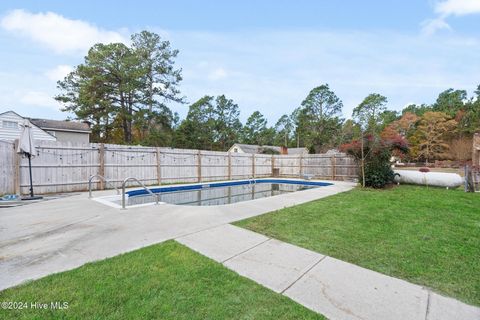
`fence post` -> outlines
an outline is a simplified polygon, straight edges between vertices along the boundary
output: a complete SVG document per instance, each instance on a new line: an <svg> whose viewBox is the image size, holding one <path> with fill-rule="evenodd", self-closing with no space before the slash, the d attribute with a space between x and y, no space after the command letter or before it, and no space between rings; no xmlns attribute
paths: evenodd
<svg viewBox="0 0 480 320"><path fill-rule="evenodd" d="M252 154L252 177L255 178L255 154Z"/></svg>
<svg viewBox="0 0 480 320"><path fill-rule="evenodd" d="M228 152L228 180L232 180L232 159L231 152Z"/></svg>
<svg viewBox="0 0 480 320"><path fill-rule="evenodd" d="M157 173L157 179L158 185L161 185L161 167L160 152L160 148L158 147L156 147L156 155Z"/></svg>
<svg viewBox="0 0 480 320"><path fill-rule="evenodd" d="M275 160L274 154L272 154L271 159L271 176L274 177Z"/></svg>
<svg viewBox="0 0 480 320"><path fill-rule="evenodd" d="M105 175L105 148L104 143L101 143L99 147L99 169L98 174L106 178ZM105 188L103 179L99 179L100 181L100 189L103 190Z"/></svg>
<svg viewBox="0 0 480 320"><path fill-rule="evenodd" d="M202 180L202 174L201 157L201 150L198 150L197 158L198 158L197 168L198 182L201 182Z"/></svg>
<svg viewBox="0 0 480 320"><path fill-rule="evenodd" d="M14 178L14 192L19 195L21 194L21 190L20 186L21 180L20 166L21 162L21 158L20 154L17 153L19 141L17 138L14 143L14 175L13 180Z"/></svg>
<svg viewBox="0 0 480 320"><path fill-rule="evenodd" d="M335 180L336 176L336 159L334 154L331 158L332 174L332 180Z"/></svg>
<svg viewBox="0 0 480 320"><path fill-rule="evenodd" d="M302 177L303 173L303 156L304 155L300 154L299 159L299 177Z"/></svg>

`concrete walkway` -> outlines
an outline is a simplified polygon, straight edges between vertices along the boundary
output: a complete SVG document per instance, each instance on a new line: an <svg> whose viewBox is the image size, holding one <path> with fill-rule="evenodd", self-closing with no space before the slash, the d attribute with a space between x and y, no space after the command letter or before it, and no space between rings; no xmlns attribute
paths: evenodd
<svg viewBox="0 0 480 320"><path fill-rule="evenodd" d="M441 296L423 287L351 264L240 228L227 224L178 238L177 241L204 255L221 263L228 268L274 291L287 296L310 309L320 313L332 320L340 319L419 320L480 320L480 308L468 305L453 299Z"/></svg>

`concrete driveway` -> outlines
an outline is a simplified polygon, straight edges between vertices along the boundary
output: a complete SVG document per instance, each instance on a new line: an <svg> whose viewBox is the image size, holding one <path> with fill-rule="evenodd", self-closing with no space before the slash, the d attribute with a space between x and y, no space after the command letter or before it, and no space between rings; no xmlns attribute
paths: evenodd
<svg viewBox="0 0 480 320"><path fill-rule="evenodd" d="M356 184L347 182L335 182L334 185L266 198L220 206L199 207L167 205L155 205L124 210L113 208L89 199L87 193L18 207L0 209L0 290L17 285L27 280L39 278L50 274L75 268L89 262L113 256L146 246L243 219L286 207L310 201L352 189ZM95 192L95 196L114 194L114 191Z"/></svg>

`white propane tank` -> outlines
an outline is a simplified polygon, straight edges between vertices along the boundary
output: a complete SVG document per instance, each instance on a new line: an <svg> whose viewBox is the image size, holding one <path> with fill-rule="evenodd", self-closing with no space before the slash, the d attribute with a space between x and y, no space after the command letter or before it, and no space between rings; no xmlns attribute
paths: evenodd
<svg viewBox="0 0 480 320"><path fill-rule="evenodd" d="M394 172L400 174L395 176L395 182L405 184L412 184L434 186L439 187L454 188L458 187L464 183L464 179L458 174L454 173L428 172L424 172L407 170L394 170Z"/></svg>

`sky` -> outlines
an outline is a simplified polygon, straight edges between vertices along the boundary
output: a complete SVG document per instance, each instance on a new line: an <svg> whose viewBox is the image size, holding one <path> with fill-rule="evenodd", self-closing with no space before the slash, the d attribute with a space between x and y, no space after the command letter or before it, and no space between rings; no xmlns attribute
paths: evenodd
<svg viewBox="0 0 480 320"><path fill-rule="evenodd" d="M65 119L69 114L60 111L61 107L53 98L58 92L55 83L82 62L89 48L95 43L128 42L131 34L144 30L156 32L180 51L175 65L182 69L183 80L179 88L190 104L205 95L225 94L240 106L242 122L256 110L262 112L272 126L282 114L290 114L314 87L327 83L344 103L343 116L349 118L353 110L369 93L380 93L388 98L388 109L399 110L411 103L433 103L440 92L449 88L464 89L471 95L480 82L480 0L379 0L309 1L305 0L181 1L107 1L20 0L0 2L0 111L13 110L24 116L57 119ZM185 117L189 105L171 104L170 108Z"/></svg>

